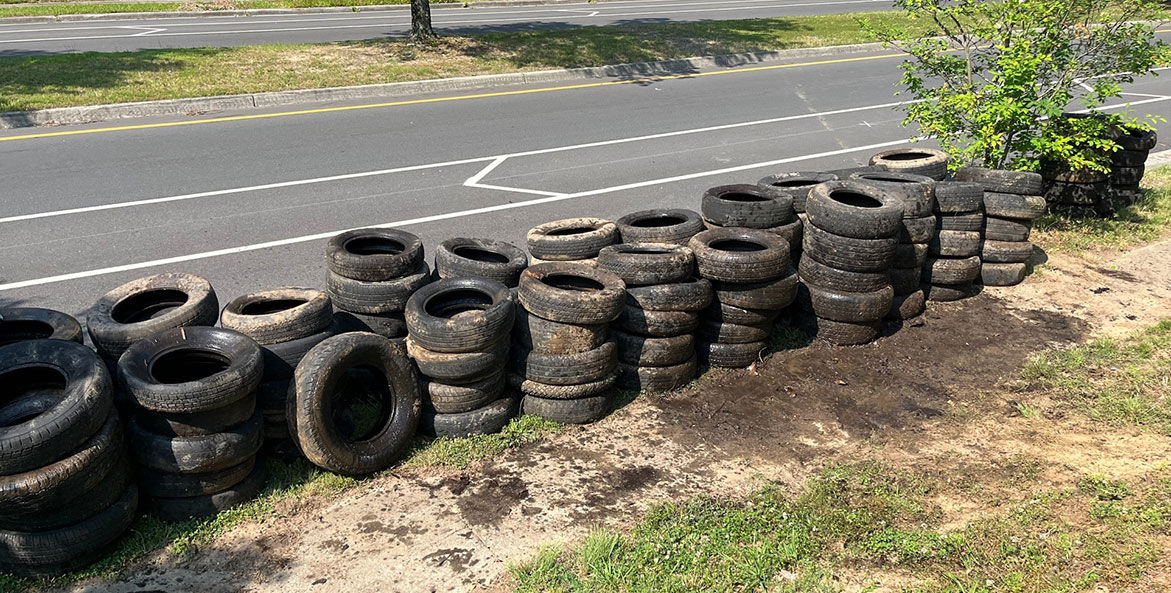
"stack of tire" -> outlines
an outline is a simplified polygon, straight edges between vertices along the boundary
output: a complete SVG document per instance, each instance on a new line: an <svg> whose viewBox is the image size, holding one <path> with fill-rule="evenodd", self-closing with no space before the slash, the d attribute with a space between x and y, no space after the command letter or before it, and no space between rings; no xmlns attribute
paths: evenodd
<svg viewBox="0 0 1171 593"><path fill-rule="evenodd" d="M482 278L498 282L509 288L514 288L518 285L521 272L528 266L528 256L522 249L510 243L486 239L468 238L451 238L439 244L435 258L435 273L438 279L463 278Z"/></svg>
<svg viewBox="0 0 1171 593"><path fill-rule="evenodd" d="M801 304L814 314L811 328L818 339L834 345L856 345L870 342L878 336L883 319L891 310L894 292L890 282L890 269L903 225L904 201L882 188L855 179L829 182L817 186L811 191L807 206L809 222L805 235L805 255L800 262L799 271L802 284Z"/></svg>
<svg viewBox="0 0 1171 593"><path fill-rule="evenodd" d="M1077 212L1091 212L1106 215L1112 212L1110 200L1110 175L1105 172L1093 170L1072 171L1066 166L1042 161L1040 172L1044 185L1044 198L1049 203L1054 204L1056 208Z"/></svg>
<svg viewBox="0 0 1171 593"><path fill-rule="evenodd" d="M982 199L985 215L981 255L982 265L977 275L984 286L1010 286L1018 284L1025 278L1027 262L1032 253L1032 246L1029 240L1033 220L1045 212L1047 205L1045 198L1040 195L1044 182L1041 175L1030 172L997 170L975 167L966 167L956 171L956 180L975 182L985 190Z"/></svg>
<svg viewBox="0 0 1171 593"><path fill-rule="evenodd" d="M234 299L223 310L220 317L220 326L247 335L260 345L264 360L262 380L257 390L257 406L263 418L263 431L266 451L287 458L298 454L291 444L286 411L289 392L296 367L309 350L326 339L340 332L339 324L335 320L330 297L326 293L314 289L289 287L253 292Z"/></svg>
<svg viewBox="0 0 1171 593"><path fill-rule="evenodd" d="M1134 128L1124 128L1122 134L1115 140L1122 149L1111 154L1111 169L1108 179L1111 198L1117 206L1132 205L1143 197L1140 184L1145 172L1145 163L1151 150L1157 143L1157 135L1155 131L1142 130Z"/></svg>
<svg viewBox="0 0 1171 593"><path fill-rule="evenodd" d="M800 171L768 176L758 181L758 185L775 192L782 192L789 195L792 199L792 205L795 219L799 224L794 227L795 234L790 240L790 257L793 267L798 264L802 255L803 243L803 228L807 224L806 205L809 192L813 187L821 183L839 180L839 176L833 173L806 171Z"/></svg>
<svg viewBox="0 0 1171 593"><path fill-rule="evenodd" d="M707 190L702 199L701 210L706 229L713 229L730 227L766 230L781 237L790 245L790 254L795 250L799 251L802 239L802 221L797 217L794 205L801 193L801 188L811 179L791 177L785 180L778 180L781 176L774 176L772 182L766 183L762 181L755 185L742 184L719 186Z"/></svg>
<svg viewBox="0 0 1171 593"><path fill-rule="evenodd" d="M68 341L61 339L36 339L24 341L5 330L8 344L0 348L0 381L4 395L0 408L0 572L18 576L51 576L78 569L97 559L129 526L137 515L138 491L131 474L122 431L112 398L113 386L108 370L92 350L80 344L80 328L68 323L65 314L52 315L27 309L5 309L3 326L13 319L27 331L29 324L49 320L58 327L69 326Z"/></svg>
<svg viewBox="0 0 1171 593"><path fill-rule="evenodd" d="M210 516L255 497L264 486L264 465L256 456L262 444L263 419L256 407L256 391L262 377L264 358L258 343L237 331L208 327L188 327L162 331L132 345L121 357L118 368L119 380L140 408L130 416L127 429L144 505L151 513L168 522Z"/></svg>
<svg viewBox="0 0 1171 593"><path fill-rule="evenodd" d="M663 244L686 245L692 236L706 229L700 214L693 211L684 209L651 209L628 214L615 221L620 241L627 244Z"/></svg>
<svg viewBox="0 0 1171 593"><path fill-rule="evenodd" d="M945 179L947 175L950 157L947 153L936 149L918 148L898 148L880 152L872 156L869 160L869 165L884 167L886 171L922 175L938 181Z"/></svg>
<svg viewBox="0 0 1171 593"><path fill-rule="evenodd" d="M526 241L531 257L531 264L551 262L572 262L592 266L597 266L596 258L601 249L618 242L617 227L613 222L596 218L572 218L545 223L530 229L526 236Z"/></svg>
<svg viewBox="0 0 1171 593"><path fill-rule="evenodd" d="M610 333L617 349L619 385L623 389L654 392L668 391L685 385L696 377L697 366L693 333L698 323L698 311L711 302L712 293L709 281L694 278L695 260L690 248L672 243L615 244L603 249L598 258L599 269L611 272L623 280L627 292L625 308Z"/></svg>
<svg viewBox="0 0 1171 593"><path fill-rule="evenodd" d="M929 253L938 254L941 247L936 231L936 217L934 213L936 181L929 177L909 173L891 172L864 172L853 174L851 178L887 191L901 199L903 209L901 226L893 257L890 263L890 280L894 297L886 318L901 320L911 319L921 314L925 308L925 295L921 288L921 275L923 266ZM975 253L979 251L979 237L972 247Z"/></svg>
<svg viewBox="0 0 1171 593"><path fill-rule="evenodd" d="M708 366L727 368L745 368L758 361L768 342L774 322L781 311L793 303L796 294L797 276L792 268L788 242L778 235L759 229L726 227L708 230L693 237L689 244L696 260L699 276L711 282L713 291L713 302L700 313L696 341L697 361Z"/></svg>
<svg viewBox="0 0 1171 593"><path fill-rule="evenodd" d="M332 302L341 331L346 332L360 331L374 333L390 339L401 339L408 333L402 311L412 293L431 281L430 269L424 260L424 247L418 236L395 229L371 228L348 231L331 238L327 245L326 256L328 269L326 290Z"/></svg>
<svg viewBox="0 0 1171 593"><path fill-rule="evenodd" d="M517 397L505 392L510 333L514 322L514 302L508 287L495 280L477 277L443 279L423 287L408 300L404 316L408 327L407 350L422 373L422 409L419 430L429 436L455 437L498 432L517 414Z"/></svg>
<svg viewBox="0 0 1171 593"><path fill-rule="evenodd" d="M622 314L625 300L625 284L619 277L607 271L579 263L558 262L533 265L523 272L518 289L519 305L513 335L516 341L513 349L511 382L522 392L522 412L558 422L580 424L596 421L608 414L613 403L614 386L617 379L617 346L609 337L609 325Z"/></svg>
<svg viewBox="0 0 1171 593"><path fill-rule="evenodd" d="M977 183L947 180L936 183L935 208L937 219L928 257L924 260L922 270L923 288L928 301L942 302L959 300L974 295L976 291L974 280L979 277L982 234L984 225L983 186Z"/></svg>

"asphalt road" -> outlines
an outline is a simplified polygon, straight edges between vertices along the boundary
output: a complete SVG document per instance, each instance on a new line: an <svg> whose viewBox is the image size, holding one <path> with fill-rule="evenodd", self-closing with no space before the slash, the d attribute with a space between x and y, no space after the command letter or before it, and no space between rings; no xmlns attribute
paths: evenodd
<svg viewBox="0 0 1171 593"><path fill-rule="evenodd" d="M205 16L178 18L110 20L48 24L0 24L0 56L37 55L90 51L108 52L150 49L233 46L265 44L327 42L404 36L410 29L410 16L407 10L253 16L245 17ZM815 15L892 9L891 0L641 0L520 7L468 7L433 5L433 24L439 33L466 34L565 28L587 26L660 24L696 21Z"/></svg>
<svg viewBox="0 0 1171 593"><path fill-rule="evenodd" d="M618 217L632 211L660 207L698 208L703 190L716 185L752 181L781 171L836 168L864 162L874 151L905 144L910 132L898 126L902 114L892 106L898 59L873 54L710 73L664 80L581 87L524 87L486 96L437 95L424 102L381 107L338 104L325 111L283 114L277 110L0 132L0 169L6 182L0 206L0 306L42 306L81 315L103 292L135 278L165 271L186 271L209 278L223 303L246 292L280 286L324 286L326 238L345 229L376 225L397 226L422 236L430 254L438 241L457 236L496 238L522 245L526 229L543 222L574 216ZM1137 112L1171 117L1171 98L1163 80L1144 80L1127 89ZM1160 150L1166 149L1171 127L1162 124Z"/></svg>

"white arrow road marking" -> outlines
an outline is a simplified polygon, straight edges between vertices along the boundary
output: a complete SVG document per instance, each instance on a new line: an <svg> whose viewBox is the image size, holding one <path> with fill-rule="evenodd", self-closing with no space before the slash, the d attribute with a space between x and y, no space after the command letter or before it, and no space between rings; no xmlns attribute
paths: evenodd
<svg viewBox="0 0 1171 593"><path fill-rule="evenodd" d="M129 36L131 37L137 37L146 36L155 33L166 31L168 29L162 28L143 27L125 26L127 27L120 27L133 30L137 30L141 29L141 32L135 34Z"/></svg>

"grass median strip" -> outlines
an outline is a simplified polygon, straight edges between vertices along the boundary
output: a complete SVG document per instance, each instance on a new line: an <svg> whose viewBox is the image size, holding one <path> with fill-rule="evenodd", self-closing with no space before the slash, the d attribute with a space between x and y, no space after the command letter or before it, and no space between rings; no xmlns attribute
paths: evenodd
<svg viewBox="0 0 1171 593"><path fill-rule="evenodd" d="M161 50L115 53L92 53L0 59L0 112L139 101L396 82L560 68L585 67L733 53L840 45L867 41L853 14L840 15L619 27L590 27L566 30L487 34L470 37L444 37L434 44L420 47L399 39L338 43ZM900 15L881 13L871 19L900 19Z"/></svg>

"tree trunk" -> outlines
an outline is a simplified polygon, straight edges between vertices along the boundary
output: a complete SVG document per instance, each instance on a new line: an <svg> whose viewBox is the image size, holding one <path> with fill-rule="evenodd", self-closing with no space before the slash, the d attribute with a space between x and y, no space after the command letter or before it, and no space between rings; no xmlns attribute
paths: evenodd
<svg viewBox="0 0 1171 593"><path fill-rule="evenodd" d="M430 6L428 0L410 0L411 14L411 30L408 39L413 42L419 42L428 41L438 38L432 27Z"/></svg>

